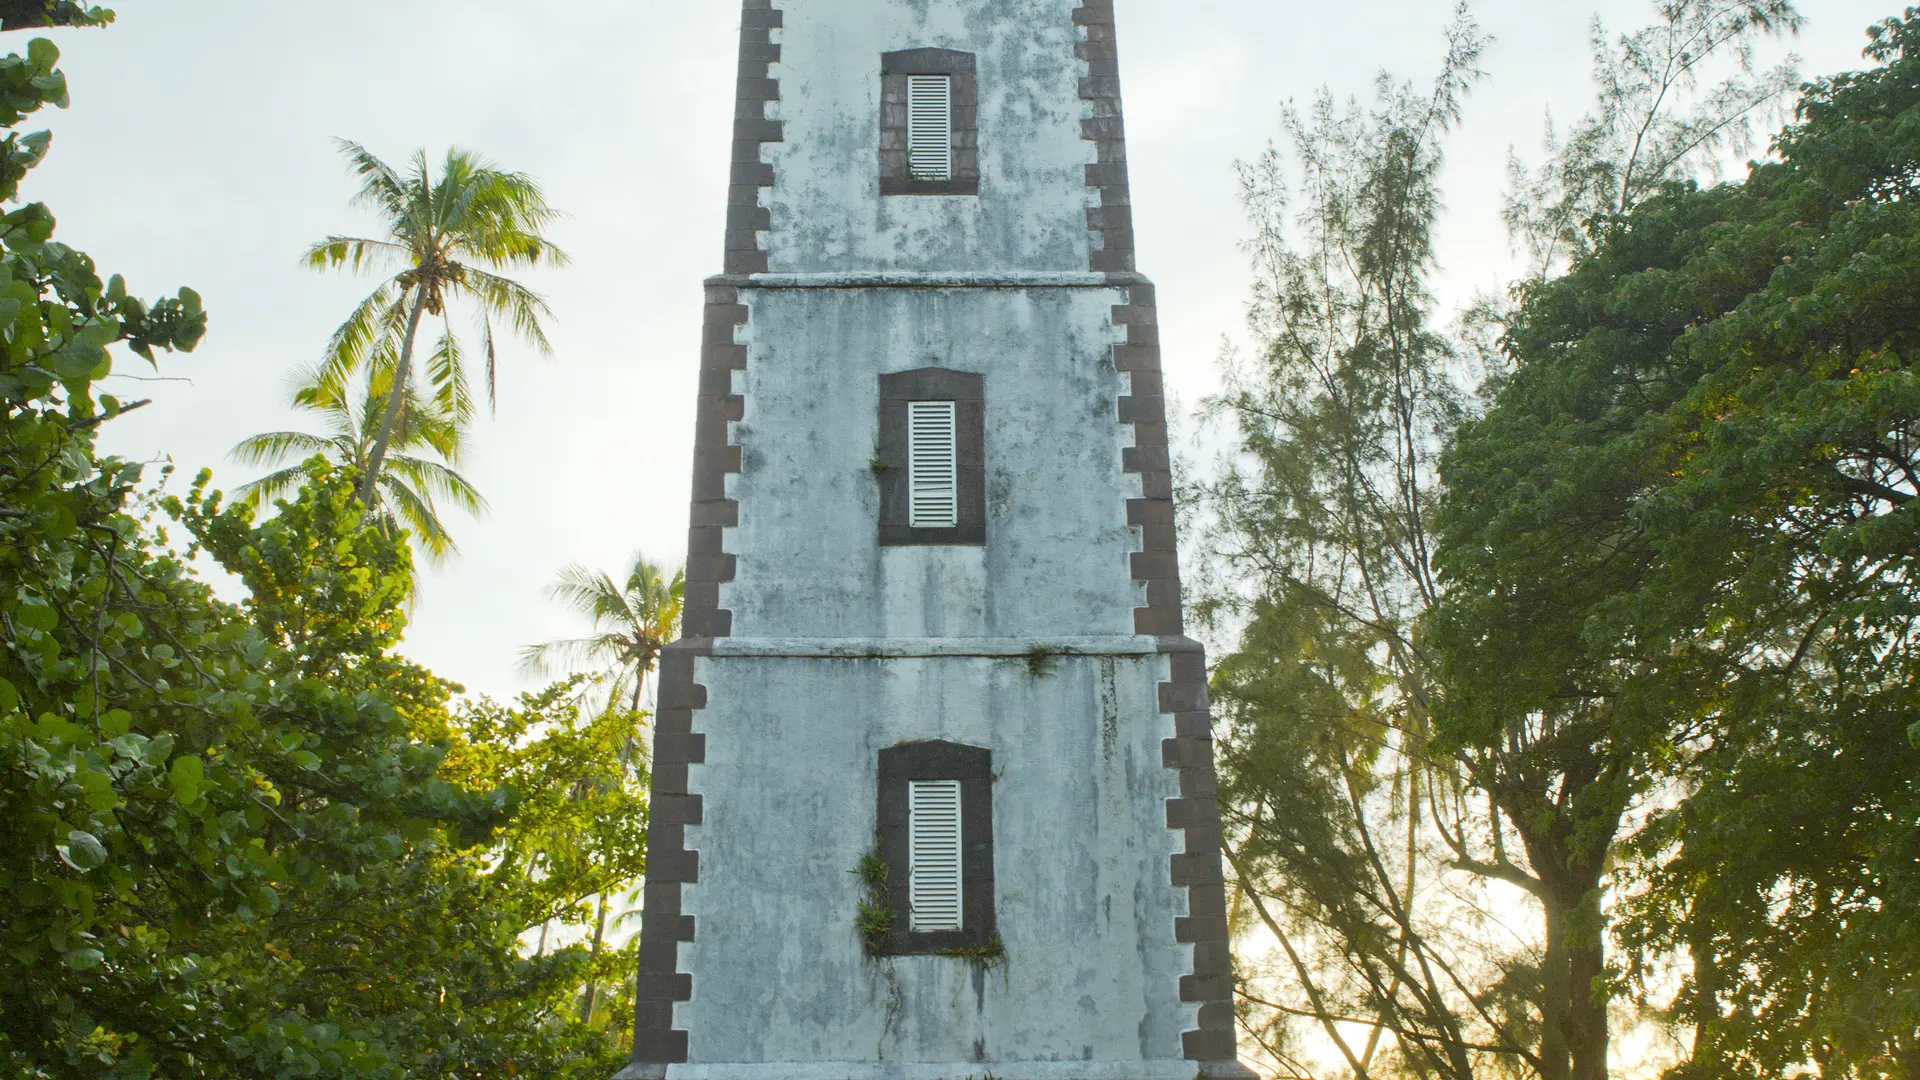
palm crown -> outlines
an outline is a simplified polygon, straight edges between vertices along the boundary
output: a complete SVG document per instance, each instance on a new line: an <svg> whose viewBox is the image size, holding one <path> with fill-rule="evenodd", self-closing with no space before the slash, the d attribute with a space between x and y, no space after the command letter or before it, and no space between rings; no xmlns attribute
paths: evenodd
<svg viewBox="0 0 1920 1080"><path fill-rule="evenodd" d="M411 531L422 552L434 563L443 561L457 549L439 515L437 500L446 500L476 516L485 510L485 498L451 466L457 464L461 449L460 428L433 401L423 401L411 388L404 399L400 419L392 428L389 456L366 505L370 517L383 529L396 535L403 527ZM300 431L269 432L246 439L231 450L231 457L243 465L287 466L240 487L237 494L255 506L298 487L306 472L298 462L319 455L367 474L394 371L374 371L341 390L324 387L322 371L311 371L294 381L293 407L324 416L328 432L319 435Z"/></svg>
<svg viewBox="0 0 1920 1080"><path fill-rule="evenodd" d="M565 567L548 591L549 596L589 619L593 633L586 637L558 640L527 647L523 652L523 668L540 675L566 668L593 667L609 673L609 708L628 698L632 709L639 712L646 675L653 669L662 648L678 634L685 575L678 569L668 578L663 568L636 552L623 585L606 573L575 564Z"/></svg>
<svg viewBox="0 0 1920 1080"><path fill-rule="evenodd" d="M362 367L394 369L362 478L362 497L371 512L380 475L396 431L415 396L412 384L415 346L422 321L429 315L441 321L441 332L426 365L430 399L445 420L459 428L472 419L474 404L461 343L453 330L450 307L465 300L477 308L489 403L494 401L496 382L495 320L500 320L543 355L552 353L541 322L551 314L545 301L525 286L496 272L506 267L564 266L568 257L540 233L556 216L536 182L524 174L504 171L464 150L449 150L435 177L423 151L415 154L403 175L355 142L342 142L340 147L363 182L355 202L378 211L385 220L386 237L331 236L309 248L305 262L317 269L347 267L358 273L378 269L393 271L351 313L330 339L316 383L322 395L342 396L344 387Z"/></svg>

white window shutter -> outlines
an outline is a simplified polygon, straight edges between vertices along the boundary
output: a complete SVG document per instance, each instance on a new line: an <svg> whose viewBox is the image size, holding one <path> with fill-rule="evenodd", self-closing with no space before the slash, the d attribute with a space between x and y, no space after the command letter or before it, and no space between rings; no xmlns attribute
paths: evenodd
<svg viewBox="0 0 1920 1080"><path fill-rule="evenodd" d="M950 181L952 172L951 133L951 78L947 76L911 75L908 79L909 114L908 132L910 178L919 180Z"/></svg>
<svg viewBox="0 0 1920 1080"><path fill-rule="evenodd" d="M909 781L909 874L911 931L918 932L962 930L961 786L959 781Z"/></svg>
<svg viewBox="0 0 1920 1080"><path fill-rule="evenodd" d="M957 528L957 476L956 409L954 402L908 402L909 453L909 523L912 528Z"/></svg>

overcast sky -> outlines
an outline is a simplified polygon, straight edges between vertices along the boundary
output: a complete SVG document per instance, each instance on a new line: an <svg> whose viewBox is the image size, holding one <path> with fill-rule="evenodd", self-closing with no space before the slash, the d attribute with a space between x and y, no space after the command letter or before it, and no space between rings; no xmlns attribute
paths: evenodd
<svg viewBox="0 0 1920 1080"><path fill-rule="evenodd" d="M503 356L498 417L478 423L465 471L493 503L484 521L448 516L463 552L449 568L428 571L407 651L442 675L498 696L525 688L513 665L521 645L577 630L540 593L567 561L614 569L637 547L666 562L684 556L702 278L720 267L738 4L730 0L328 0L118 0L119 23L106 31L58 32L75 104L52 118L54 153L26 188L60 217L59 235L148 297L191 284L212 312L209 337L194 355L162 358L162 374L192 380L114 387L156 404L106 427L104 447L137 460L169 456L186 476L206 465L229 488L255 475L224 456L245 435L307 423L284 407L286 373L311 360L369 282L302 270L297 255L322 235L371 227L347 202L354 188L330 140L354 138L391 161L460 144L537 177L568 218L553 231L574 265L530 279L553 302L555 361L512 347ZM1432 0L1117 0L1140 264L1158 282L1170 391L1189 405L1211 390L1221 339L1239 334L1247 277L1233 162L1256 155L1278 132L1279 107L1328 85L1337 95L1366 94L1380 69L1425 81L1436 71L1449 4ZM1497 216L1509 144L1535 153L1544 109L1571 119L1589 100L1588 20L1598 12L1614 30L1645 22L1653 6L1639 0L1479 0L1474 11L1496 41L1450 154L1441 255L1446 296L1500 288L1514 270ZM1798 53L1808 75L1859 67L1864 26L1897 11L1893 0L1806 0L1806 30L1773 54ZM117 371L151 374L124 356Z"/></svg>

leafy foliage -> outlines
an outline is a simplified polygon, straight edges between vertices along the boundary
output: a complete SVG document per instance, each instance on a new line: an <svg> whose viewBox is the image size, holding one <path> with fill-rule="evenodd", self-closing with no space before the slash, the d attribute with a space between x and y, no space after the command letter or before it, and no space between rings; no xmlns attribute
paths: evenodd
<svg viewBox="0 0 1920 1080"><path fill-rule="evenodd" d="M1463 9L1456 16L1442 73L1429 90L1380 80L1372 109L1341 109L1323 94L1308 114L1286 113L1291 155L1274 150L1242 171L1247 202L1257 227L1253 328L1262 350L1252 363L1231 367L1217 411L1233 421L1238 453L1202 502L1215 516L1209 547L1225 554L1224 583L1200 606L1203 616L1240 622L1238 647L1217 663L1212 689L1227 730L1222 741L1222 807L1241 909L1252 908L1283 954L1273 966L1248 969L1241 1018L1271 1056L1293 1072L1308 1037L1331 1043L1354 1076L1397 1071L1464 1078L1525 1067L1528 1047L1497 991L1504 974L1502 948L1470 901L1455 904L1449 894L1479 889L1446 866L1441 836L1464 844L1489 830L1462 799L1464 770L1427 752L1432 671L1414 621L1437 594L1427 556L1439 447L1465 407L1453 343L1432 326L1433 236L1443 144L1477 78L1482 35Z"/></svg>
<svg viewBox="0 0 1920 1080"><path fill-rule="evenodd" d="M1528 287L1507 344L1519 366L1486 419L1464 428L1446 467L1450 494L1441 522L1448 601L1433 626L1450 674L1445 726L1458 740L1490 748L1529 740L1538 760L1619 773L1595 802L1620 802L1660 784L1647 828L1635 836L1622 933L1629 983L1652 995L1662 959L1678 951L1688 962L1673 1016L1695 1028L1689 1076L1792 1076L1813 1060L1827 1076L1909 1077L1920 1070L1919 945L1911 915L1920 820L1920 759L1907 730L1920 707L1916 628L1920 607L1920 384L1911 361L1920 343L1920 219L1909 196L1920 158L1920 57L1909 56L1919 11L1874 28L1871 54L1882 66L1809 85L1773 162L1755 166L1744 184L1702 189L1675 184L1594 228L1594 251L1561 279ZM1597 818L1577 803L1563 808L1566 836L1591 839Z"/></svg>
<svg viewBox="0 0 1920 1080"><path fill-rule="evenodd" d="M630 737L632 720L586 723L549 694L512 707L451 708L452 685L396 656L413 576L405 538L365 521L355 472L312 461L298 490L264 523L210 491L205 473L184 497L136 496L139 468L95 452L96 428L131 407L97 391L116 341L141 357L198 343L206 321L192 292L147 305L52 238L52 215L36 203L0 218L0 701L0 1054L7 1076L75 1078L208 1077L607 1076L625 1055L621 1035L572 1018L577 989L632 969L629 952L590 960L578 946L528 958L522 936L543 917L578 918L590 887L638 873L644 817L634 776L609 778L599 747ZM581 786L601 793L589 808L615 815L579 850L588 870L560 880L529 867L524 837L564 826L543 813ZM6 59L8 124L65 95L51 44ZM223 602L191 569L203 556L235 577L246 597ZM45 150L45 135L14 139L14 163ZM168 529L184 528L185 551L170 546Z"/></svg>
<svg viewBox="0 0 1920 1080"><path fill-rule="evenodd" d="M1270 964L1248 966L1241 984L1243 1024L1282 1067L1307 1075L1309 1038L1334 1047L1347 1074L1475 1075L1490 1071L1557 1079L1605 1075L1611 1039L1604 892L1632 798L1649 785L1649 749L1614 755L1559 713L1468 730L1454 713L1438 723L1453 673L1434 650L1429 614L1443 594L1434 559L1442 450L1482 401L1468 384L1470 348L1435 312L1433 236L1443 143L1476 72L1472 36L1455 31L1444 76L1431 94L1402 89L1383 77L1373 110L1341 109L1323 95L1308 115L1286 113L1292 155L1272 152L1242 172L1255 231L1254 360L1231 359L1218 412L1234 422L1234 457L1197 501L1213 517L1204 615L1238 639L1214 670L1213 694L1222 718L1222 807L1242 918L1257 917L1279 946ZM1609 43L1596 27L1597 102L1537 176L1517 169L1509 217L1518 242L1534 245L1539 281L1556 270L1592 215L1623 212L1730 143L1788 76L1752 70L1750 43L1798 24L1788 3L1659 2L1653 24ZM1497 302L1467 312L1470 332L1507 318ZM1554 588L1545 582L1522 616L1539 617ZM1474 341L1497 374L1508 358ZM1702 92L1707 72L1730 68L1728 80ZM1500 630L1524 641L1527 624L1518 617Z"/></svg>
<svg viewBox="0 0 1920 1080"><path fill-rule="evenodd" d="M63 26L83 27L109 25L116 15L111 10L83 5L72 0L0 0L0 31Z"/></svg>

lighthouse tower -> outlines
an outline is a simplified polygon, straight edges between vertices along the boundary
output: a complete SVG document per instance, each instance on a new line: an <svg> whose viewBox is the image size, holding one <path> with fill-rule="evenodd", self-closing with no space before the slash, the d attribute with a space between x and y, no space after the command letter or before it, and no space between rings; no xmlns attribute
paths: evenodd
<svg viewBox="0 0 1920 1080"><path fill-rule="evenodd" d="M622 1076L686 1080L1171 1080L1250 1075L1236 1061L1227 927L1203 654L1183 629L1153 286L1135 270L1112 0L744 0L723 274L707 280L684 631L663 658L633 1064Z"/></svg>

